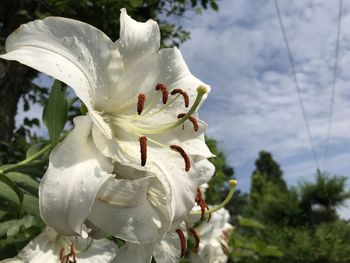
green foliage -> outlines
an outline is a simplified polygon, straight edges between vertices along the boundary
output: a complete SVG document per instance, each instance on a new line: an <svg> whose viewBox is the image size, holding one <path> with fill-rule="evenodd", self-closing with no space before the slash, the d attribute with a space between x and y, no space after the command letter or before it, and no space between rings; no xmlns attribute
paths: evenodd
<svg viewBox="0 0 350 263"><path fill-rule="evenodd" d="M251 201L255 204L253 205L258 205L260 200L264 195L265 193L269 192L271 193L276 191L286 191L286 184L283 178L283 173L280 168L277 162L273 159L271 154L265 151L259 151L259 158L255 161L256 168L253 172L252 176L251 189ZM267 190L269 189L274 189L271 191Z"/></svg>
<svg viewBox="0 0 350 263"><path fill-rule="evenodd" d="M220 203L226 195L228 191L228 187L225 187L225 183L227 183L230 178L234 175L234 169L230 166L227 163L224 153L218 149L216 141L210 138L206 138L206 142L208 146L211 151L215 156L209 160L214 164L215 168L215 173L213 177L209 183L209 187L206 193L206 198L210 204Z"/></svg>
<svg viewBox="0 0 350 263"><path fill-rule="evenodd" d="M0 222L0 260L14 256L20 248L21 248L27 243L35 236L41 232L44 227L43 222L37 217L27 215L19 219L14 219Z"/></svg>
<svg viewBox="0 0 350 263"><path fill-rule="evenodd" d="M48 129L48 131L52 145L57 144L58 140L67 120L68 114L68 102L66 96L66 87L63 86L62 83L56 80L53 85L48 99L46 102L43 113L43 121Z"/></svg>

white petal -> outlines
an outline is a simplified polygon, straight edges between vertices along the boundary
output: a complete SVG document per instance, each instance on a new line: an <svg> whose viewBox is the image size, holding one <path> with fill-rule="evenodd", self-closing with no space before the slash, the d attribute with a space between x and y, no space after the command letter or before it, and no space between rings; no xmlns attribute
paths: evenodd
<svg viewBox="0 0 350 263"><path fill-rule="evenodd" d="M99 154L92 141L90 133L91 131L91 119L87 116L82 117L78 117L74 119L75 127L62 142L51 152L48 169L40 184L39 193L40 208L41 216L48 225L53 227L59 233L65 235L83 234L83 224L89 214L96 195L102 184L112 176L113 166L108 162L106 158Z"/></svg>
<svg viewBox="0 0 350 263"><path fill-rule="evenodd" d="M65 83L73 88L79 98L85 103L95 120L106 134L108 136L112 136L108 126L104 122L93 110L93 107L100 112L111 106L108 103L110 97L123 70L123 65L119 51L115 44L101 31L85 23L70 19L54 17L49 17L42 20L38 20L25 24L20 27L7 38L6 43L6 51L8 52L0 57L4 59L17 61L49 75Z"/></svg>
<svg viewBox="0 0 350 263"><path fill-rule="evenodd" d="M135 63L143 56L156 53L158 51L160 44L160 34L158 24L153 20L149 20L144 23L136 21L129 16L124 8L122 8L120 16L120 39L116 43L123 58L124 66L126 68Z"/></svg>
<svg viewBox="0 0 350 263"><path fill-rule="evenodd" d="M152 256L152 245L150 244L145 244L143 245L130 243L126 242L126 244L120 248L119 247L118 252L116 258L111 262L114 263L130 263L128 262L137 263L147 263L151 262Z"/></svg>
<svg viewBox="0 0 350 263"><path fill-rule="evenodd" d="M196 190L208 175L212 175L212 165L203 160L199 164L199 169L196 168L196 163L192 162L192 166L189 172L185 172L185 163L180 154L167 147L163 148L155 145L150 142L147 151L147 160L146 167L147 171L151 171L162 183L167 194L166 199L171 207L170 216L171 222L175 228L183 221L187 218L188 213L194 205L196 194ZM96 128L96 133L93 132L93 137L95 142L103 153L112 158L127 165L138 162L139 169L141 169L140 148L138 138L122 131L118 131L117 136L117 140L109 140L100 134ZM210 165L209 169L205 169L208 163ZM133 160L128 162L127 160Z"/></svg>
<svg viewBox="0 0 350 263"><path fill-rule="evenodd" d="M112 178L101 188L95 201L89 219L95 226L110 234L114 235L125 240L137 243L152 242L161 238L164 231L168 229L169 219L168 211L164 197L165 194L161 184L157 178L145 177L133 180ZM158 192L155 196L151 193Z"/></svg>
<svg viewBox="0 0 350 263"><path fill-rule="evenodd" d="M69 238L61 236L51 228L47 227L44 231L26 245L15 258L5 260L0 262L17 263L42 263L59 262L60 253L62 248L68 249L70 242L74 242L77 261L80 263L103 263L110 262L115 256L117 252L117 245L113 242L107 239L95 240L85 240L78 238Z"/></svg>
<svg viewBox="0 0 350 263"><path fill-rule="evenodd" d="M115 44L101 31L88 24L71 19L55 17L49 17L42 20L38 20L25 24L20 27L7 38L6 45L6 51L8 52L0 57L11 60L16 60L62 81L73 88L78 96L89 106L93 103L99 106L103 107L106 102L103 96L108 96L112 87L117 81L123 69L120 54Z"/></svg>
<svg viewBox="0 0 350 263"><path fill-rule="evenodd" d="M181 256L181 242L179 236L176 232L171 232L166 235L166 237L159 242L155 244L154 243L153 250L154 250L153 255L157 263L175 263L180 262ZM187 234L186 227L183 223L180 227L180 228L184 234L186 241L187 239Z"/></svg>
<svg viewBox="0 0 350 263"><path fill-rule="evenodd" d="M92 242L88 249L83 250L83 252L77 254L77 262L80 263L102 263L111 262L112 260L116 255L118 250L117 245L113 242L107 239L101 239L97 240L93 240L89 242ZM78 245L80 245L76 242L75 245L77 249ZM85 240L79 239L81 243Z"/></svg>

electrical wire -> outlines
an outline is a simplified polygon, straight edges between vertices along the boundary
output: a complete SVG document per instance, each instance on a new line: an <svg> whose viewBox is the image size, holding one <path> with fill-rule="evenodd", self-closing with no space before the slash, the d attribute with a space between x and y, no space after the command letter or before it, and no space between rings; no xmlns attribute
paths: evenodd
<svg viewBox="0 0 350 263"><path fill-rule="evenodd" d="M280 9L278 4L278 0L274 0L275 7L277 14L279 22L279 23L283 37L287 51L288 57L292 71L292 77L298 96L299 103L301 108L302 114L307 131L308 137L310 143L311 149L313 156L315 162L316 170L319 171L319 162L316 150L315 149L314 141L313 137L311 133L310 127L305 108L301 93L301 91L296 75L295 67L290 48L288 39L285 30L283 22L281 15Z"/></svg>
<svg viewBox="0 0 350 263"><path fill-rule="evenodd" d="M341 21L342 19L342 0L339 0L339 5L338 18L337 29L336 42L335 55L333 71L332 87L331 96L330 107L328 119L327 135L325 144L325 148L324 152L323 161L324 166L326 166L328 156L330 140L331 140L331 133L333 114L334 109L335 93L336 81L337 77L338 63L338 58L340 42Z"/></svg>

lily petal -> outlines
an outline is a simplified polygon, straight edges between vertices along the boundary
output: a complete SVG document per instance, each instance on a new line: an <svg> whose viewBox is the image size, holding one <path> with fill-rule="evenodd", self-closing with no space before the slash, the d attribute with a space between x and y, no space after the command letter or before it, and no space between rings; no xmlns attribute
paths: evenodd
<svg viewBox="0 0 350 263"><path fill-rule="evenodd" d="M79 263L103 263L110 262L117 255L117 245L113 242L107 239L93 240L85 240L78 238L69 238L61 236L51 228L47 227L44 231L27 244L19 253L15 258L2 260L1 263L38 263L59 262L61 249L63 248L67 249L73 241L75 248L76 258ZM78 249L79 246L81 250Z"/></svg>
<svg viewBox="0 0 350 263"><path fill-rule="evenodd" d="M153 245L153 255L157 263L175 263L180 262L181 256L181 242L179 236L176 232L171 232L166 235L166 237L159 242ZM183 223L180 227L180 228L184 234L186 241L187 239L187 233L186 228L184 224Z"/></svg>
<svg viewBox="0 0 350 263"><path fill-rule="evenodd" d="M130 262L137 263L147 263L151 262L152 256L152 244L143 244L143 245L126 242L126 244L118 249L118 251L117 255L113 261L111 262L114 263L126 263Z"/></svg>
<svg viewBox="0 0 350 263"><path fill-rule="evenodd" d="M151 19L144 23L138 22L133 19L127 14L126 9L122 8L120 16L120 37L116 43L123 58L124 66L127 67L136 63L143 56L155 53L158 51L160 44L160 33L159 28L157 22Z"/></svg>
<svg viewBox="0 0 350 263"><path fill-rule="evenodd" d="M100 190L94 203L91 213L88 220L97 227L110 234L114 235L127 241L138 243L152 242L162 238L163 232L168 229L167 226L169 219L168 211L164 197L165 194L161 184L157 178L145 177L133 180L112 178L107 181ZM165 230L161 229L165 227Z"/></svg>
<svg viewBox="0 0 350 263"><path fill-rule="evenodd" d="M96 195L98 191L105 181L112 176L113 167L106 158L101 155L94 145L90 135L92 122L88 116L74 118L75 128L71 131L61 144L58 145L51 153L49 160L49 167L41 182L39 190L40 211L43 219L48 225L53 227L58 232L66 236L78 234L83 235L83 224L89 214Z"/></svg>
<svg viewBox="0 0 350 263"><path fill-rule="evenodd" d="M0 58L17 61L49 75L65 83L73 88L79 98L83 101L93 115L92 109L102 110L108 106L108 98L111 94L111 88L115 86L123 69L123 65L119 51L115 44L101 31L88 24L71 19L55 17L49 17L42 20L37 20L21 26L6 39L6 49L7 53L0 56ZM108 130L108 126L97 116L95 116L96 121L103 127L103 130Z"/></svg>

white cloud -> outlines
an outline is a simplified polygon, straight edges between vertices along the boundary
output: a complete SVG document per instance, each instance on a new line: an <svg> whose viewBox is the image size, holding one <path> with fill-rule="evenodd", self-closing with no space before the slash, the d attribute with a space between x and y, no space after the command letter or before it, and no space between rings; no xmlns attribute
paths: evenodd
<svg viewBox="0 0 350 263"><path fill-rule="evenodd" d="M209 12L185 22L185 26L191 30L191 40L181 47L185 58L194 74L212 85L212 92L203 108L201 117L209 123L209 134L221 142L226 152L231 152L229 159L238 170L252 164L260 149L271 151L274 155L289 171L291 166L298 167L304 159L311 160L303 165L304 171L315 171L310 146L297 95L291 76L291 70L273 2L269 1L223 0L221 4L219 13ZM338 7L338 1L304 0L296 1L279 1L282 15L296 67L297 75L316 148L321 163L326 139L336 38ZM350 39L348 35L350 19L349 13L350 7L349 3L344 3L340 50L332 132L331 156L335 161L329 161L326 168L330 171L337 171L337 155L350 147L350 94L348 90L350 83L349 65L350 55ZM297 161L289 163L292 159Z"/></svg>

